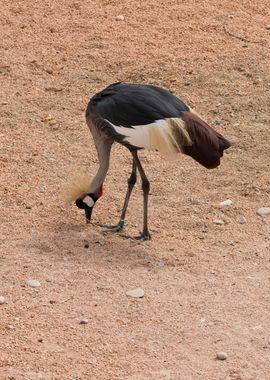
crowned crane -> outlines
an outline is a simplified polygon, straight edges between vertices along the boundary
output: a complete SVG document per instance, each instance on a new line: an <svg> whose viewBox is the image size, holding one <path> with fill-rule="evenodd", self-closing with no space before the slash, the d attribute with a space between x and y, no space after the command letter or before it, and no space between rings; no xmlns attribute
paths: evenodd
<svg viewBox="0 0 270 380"><path fill-rule="evenodd" d="M125 146L130 152L133 159L131 175L128 180L128 186L123 207L118 224L112 226L100 225L108 231L116 232L121 230L125 225L125 217L132 190L136 182L136 173L139 172L142 182L144 208L143 213L143 229L137 239L142 240L150 240L148 225L148 197L150 185L138 156L138 151L142 149L155 150L167 155L172 156L182 153L191 157L208 169L216 168L220 163L220 159L223 155L223 151L230 147L230 142L204 122L195 112L174 95L162 88L153 85L133 84L118 82L110 85L90 99L86 111L86 121L93 137L99 160L99 168L94 178L88 185L86 190L80 192L76 200L77 207L84 209L86 221L90 223L93 207L102 194L104 181L109 168L110 153L113 142L117 142Z"/></svg>

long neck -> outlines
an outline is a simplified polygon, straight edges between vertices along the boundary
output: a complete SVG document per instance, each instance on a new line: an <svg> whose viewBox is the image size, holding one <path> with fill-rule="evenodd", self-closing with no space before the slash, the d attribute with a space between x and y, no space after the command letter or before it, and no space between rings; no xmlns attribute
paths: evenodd
<svg viewBox="0 0 270 380"><path fill-rule="evenodd" d="M96 174L91 183L90 191L96 195L99 191L104 181L109 168L110 154L112 144L111 141L106 140L102 138L101 138L94 142L95 143L98 155L100 165L98 170Z"/></svg>

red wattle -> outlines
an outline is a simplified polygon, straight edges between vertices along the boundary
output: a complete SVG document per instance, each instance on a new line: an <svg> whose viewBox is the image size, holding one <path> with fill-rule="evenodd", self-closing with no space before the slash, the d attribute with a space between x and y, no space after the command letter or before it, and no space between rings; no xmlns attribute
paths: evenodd
<svg viewBox="0 0 270 380"><path fill-rule="evenodd" d="M96 194L99 199L103 194L103 184L102 184L99 189L98 193Z"/></svg>

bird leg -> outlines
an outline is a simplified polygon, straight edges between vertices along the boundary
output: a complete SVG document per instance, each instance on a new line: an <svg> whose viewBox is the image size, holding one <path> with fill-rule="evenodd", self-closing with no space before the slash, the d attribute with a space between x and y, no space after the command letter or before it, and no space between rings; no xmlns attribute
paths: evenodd
<svg viewBox="0 0 270 380"><path fill-rule="evenodd" d="M133 165L131 174L128 180L128 188L126 193L124 205L122 209L119 222L115 225L112 225L98 224L98 226L102 227L106 230L104 231L113 232L117 232L121 231L126 224L125 221L125 217L130 197L134 186L136 182L136 170L137 166L134 157L133 160Z"/></svg>
<svg viewBox="0 0 270 380"><path fill-rule="evenodd" d="M148 179L147 178L139 159L137 153L137 151L132 151L132 154L136 165L140 174L142 181L143 198L144 202L144 206L143 227L143 231L139 233L141 234L138 236L134 238L137 240L142 241L146 240L150 240L151 238L148 228L148 196L150 188L150 184Z"/></svg>

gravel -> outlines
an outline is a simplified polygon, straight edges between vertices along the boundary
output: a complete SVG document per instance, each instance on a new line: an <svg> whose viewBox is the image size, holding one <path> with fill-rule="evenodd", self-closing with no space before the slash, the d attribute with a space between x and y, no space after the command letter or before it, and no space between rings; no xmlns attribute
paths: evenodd
<svg viewBox="0 0 270 380"><path fill-rule="evenodd" d="M0 297L0 305L4 304L6 301L5 297L1 296Z"/></svg>

